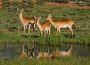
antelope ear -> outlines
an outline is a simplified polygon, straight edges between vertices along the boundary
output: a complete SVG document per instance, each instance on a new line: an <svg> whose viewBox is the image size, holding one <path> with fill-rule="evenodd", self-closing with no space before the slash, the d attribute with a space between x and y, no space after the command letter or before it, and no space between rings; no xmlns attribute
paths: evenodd
<svg viewBox="0 0 90 65"><path fill-rule="evenodd" d="M48 16L51 16L51 14L48 14Z"/></svg>
<svg viewBox="0 0 90 65"><path fill-rule="evenodd" d="M41 19L41 16L38 18Z"/></svg>
<svg viewBox="0 0 90 65"><path fill-rule="evenodd" d="M21 11L24 11L24 9L21 9Z"/></svg>
<svg viewBox="0 0 90 65"><path fill-rule="evenodd" d="M18 9L17 7L17 11L20 11L19 7Z"/></svg>

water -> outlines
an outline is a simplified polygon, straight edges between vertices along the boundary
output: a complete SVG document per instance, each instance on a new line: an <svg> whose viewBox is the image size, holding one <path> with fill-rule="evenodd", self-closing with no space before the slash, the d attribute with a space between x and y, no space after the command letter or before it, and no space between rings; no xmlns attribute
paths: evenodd
<svg viewBox="0 0 90 65"><path fill-rule="evenodd" d="M3 59L7 59L18 58L23 50L23 45L24 47L24 51L27 53L28 57L33 56L33 53L35 58L41 50L41 52L44 51L50 53L51 53L56 50L63 51L68 51L68 50L71 46L72 45L73 49L72 50L74 55L85 57L90 56L90 46L76 45L70 44L54 45L44 44L41 45L37 44L32 45L31 43L32 47L30 47L30 43L28 44L19 44L15 43L17 44L9 43L7 44L0 44L0 58Z"/></svg>

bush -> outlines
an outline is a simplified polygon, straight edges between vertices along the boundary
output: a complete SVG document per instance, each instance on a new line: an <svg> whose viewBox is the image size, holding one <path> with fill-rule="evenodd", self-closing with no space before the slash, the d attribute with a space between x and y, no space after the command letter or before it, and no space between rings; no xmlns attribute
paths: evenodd
<svg viewBox="0 0 90 65"><path fill-rule="evenodd" d="M3 7L8 9L9 8L9 4L8 0L3 0Z"/></svg>
<svg viewBox="0 0 90 65"><path fill-rule="evenodd" d="M22 2L24 3L20 3L19 6L21 8L27 9L33 7L34 5L31 0L27 0L25 1Z"/></svg>
<svg viewBox="0 0 90 65"><path fill-rule="evenodd" d="M10 9L23 8L29 8L34 6L34 3L30 0L25 0L21 3L17 1L11 3L13 4L10 4L8 0L3 0L3 4L4 8Z"/></svg>
<svg viewBox="0 0 90 65"><path fill-rule="evenodd" d="M46 0L49 2L68 2L70 0Z"/></svg>
<svg viewBox="0 0 90 65"><path fill-rule="evenodd" d="M46 1L44 0L37 0L36 3L40 5L44 5L42 4Z"/></svg>

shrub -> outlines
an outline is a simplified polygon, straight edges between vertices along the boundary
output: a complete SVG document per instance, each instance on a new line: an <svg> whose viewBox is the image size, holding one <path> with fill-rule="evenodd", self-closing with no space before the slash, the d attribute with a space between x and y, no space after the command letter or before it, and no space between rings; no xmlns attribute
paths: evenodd
<svg viewBox="0 0 90 65"><path fill-rule="evenodd" d="M46 0L49 2L69 2L69 0Z"/></svg>
<svg viewBox="0 0 90 65"><path fill-rule="evenodd" d="M46 1L44 0L37 0L36 3L40 5L44 5L42 4Z"/></svg>

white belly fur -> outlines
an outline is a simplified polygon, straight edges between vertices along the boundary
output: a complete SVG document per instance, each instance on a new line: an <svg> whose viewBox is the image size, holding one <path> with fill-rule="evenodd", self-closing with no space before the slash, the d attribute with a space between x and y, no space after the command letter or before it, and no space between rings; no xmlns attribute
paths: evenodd
<svg viewBox="0 0 90 65"><path fill-rule="evenodd" d="M62 28L67 28L68 26L67 25L63 25Z"/></svg>

